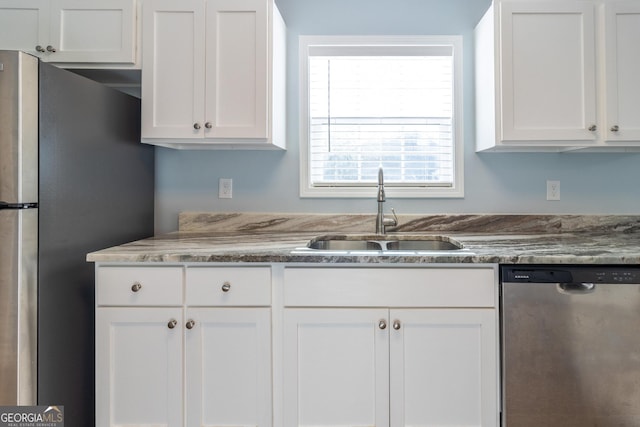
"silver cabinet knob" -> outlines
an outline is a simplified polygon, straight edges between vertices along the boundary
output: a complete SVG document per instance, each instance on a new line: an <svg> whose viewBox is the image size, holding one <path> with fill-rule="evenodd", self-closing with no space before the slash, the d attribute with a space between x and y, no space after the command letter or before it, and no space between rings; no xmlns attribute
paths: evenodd
<svg viewBox="0 0 640 427"><path fill-rule="evenodd" d="M210 122L206 122L205 124L205 128L210 129L213 127L212 123Z"/></svg>
<svg viewBox="0 0 640 427"><path fill-rule="evenodd" d="M379 329L383 330L386 329L387 325L386 321L385 319L381 319L378 325Z"/></svg>
<svg viewBox="0 0 640 427"><path fill-rule="evenodd" d="M137 291L141 290L142 286L139 282L135 282L131 287L132 292L139 292Z"/></svg>
<svg viewBox="0 0 640 427"><path fill-rule="evenodd" d="M168 323L167 325L169 329L173 329L175 328L177 324L177 320L173 319L171 319Z"/></svg>
<svg viewBox="0 0 640 427"><path fill-rule="evenodd" d="M187 321L185 325L187 329L192 329L195 325L195 321L190 319L190 320Z"/></svg>
<svg viewBox="0 0 640 427"><path fill-rule="evenodd" d="M221 288L222 291L226 293L227 292L229 292L231 288L231 284L227 281L225 282L224 282Z"/></svg>
<svg viewBox="0 0 640 427"><path fill-rule="evenodd" d="M401 328L401 324L399 320L394 320L393 325L394 330L399 330Z"/></svg>
<svg viewBox="0 0 640 427"><path fill-rule="evenodd" d="M45 50L41 45L37 45L35 48L36 51L39 52L45 52Z"/></svg>
<svg viewBox="0 0 640 427"><path fill-rule="evenodd" d="M53 53L57 52L55 51L57 50L50 45L49 44L46 48L47 51Z"/></svg>
<svg viewBox="0 0 640 427"><path fill-rule="evenodd" d="M594 123L594 125L592 125L587 129L592 132L593 132L597 131L597 127Z"/></svg>
<svg viewBox="0 0 640 427"><path fill-rule="evenodd" d="M199 130L201 129L201 125L198 123L194 123L193 127L195 130Z"/></svg>
<svg viewBox="0 0 640 427"><path fill-rule="evenodd" d="M619 130L619 126L617 125L615 125L610 128L611 132L618 132Z"/></svg>

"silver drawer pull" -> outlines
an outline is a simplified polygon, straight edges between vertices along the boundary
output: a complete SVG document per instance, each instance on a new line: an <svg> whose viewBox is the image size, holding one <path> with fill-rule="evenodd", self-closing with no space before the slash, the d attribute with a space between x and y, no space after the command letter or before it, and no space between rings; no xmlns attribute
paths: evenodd
<svg viewBox="0 0 640 427"><path fill-rule="evenodd" d="M187 329L193 329L193 328L195 325L195 321L190 319L190 320L187 321L185 325Z"/></svg>
<svg viewBox="0 0 640 427"><path fill-rule="evenodd" d="M619 126L617 125L613 125L615 126L612 126L610 130L612 131L610 132L618 132L619 130Z"/></svg>
<svg viewBox="0 0 640 427"><path fill-rule="evenodd" d="M399 330L401 328L401 324L399 320L394 320L393 325L393 327L395 330Z"/></svg>
<svg viewBox="0 0 640 427"><path fill-rule="evenodd" d="M221 289L225 293L230 291L231 287L231 286L230 282L226 281L225 281L222 286Z"/></svg>
<svg viewBox="0 0 640 427"><path fill-rule="evenodd" d="M167 325L169 329L173 329L175 328L177 324L177 320L173 319L171 319L168 323Z"/></svg>
<svg viewBox="0 0 640 427"><path fill-rule="evenodd" d="M138 292L142 287L142 286L139 282L135 282L131 287L132 292Z"/></svg>
<svg viewBox="0 0 640 427"><path fill-rule="evenodd" d="M386 320L382 319L381 318L378 325L379 329L383 330L386 329L387 325Z"/></svg>

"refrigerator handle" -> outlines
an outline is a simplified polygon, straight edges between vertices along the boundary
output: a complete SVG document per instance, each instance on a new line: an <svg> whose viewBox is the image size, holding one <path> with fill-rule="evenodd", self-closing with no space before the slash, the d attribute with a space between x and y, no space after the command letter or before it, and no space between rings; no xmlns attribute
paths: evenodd
<svg viewBox="0 0 640 427"><path fill-rule="evenodd" d="M0 210L7 209L28 209L37 208L39 204L34 202L30 203L10 203L2 201L0 201Z"/></svg>

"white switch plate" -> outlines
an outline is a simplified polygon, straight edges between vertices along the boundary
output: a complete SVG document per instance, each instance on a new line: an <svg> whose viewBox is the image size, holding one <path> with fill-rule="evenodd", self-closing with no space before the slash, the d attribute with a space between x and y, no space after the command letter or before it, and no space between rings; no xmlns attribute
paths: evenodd
<svg viewBox="0 0 640 427"><path fill-rule="evenodd" d="M560 181L552 181L548 180L547 183L547 200L552 201L556 201L560 200Z"/></svg>
<svg viewBox="0 0 640 427"><path fill-rule="evenodd" d="M232 179L230 178L220 178L219 181L219 192L218 197L221 198L226 198L231 199L232 197Z"/></svg>

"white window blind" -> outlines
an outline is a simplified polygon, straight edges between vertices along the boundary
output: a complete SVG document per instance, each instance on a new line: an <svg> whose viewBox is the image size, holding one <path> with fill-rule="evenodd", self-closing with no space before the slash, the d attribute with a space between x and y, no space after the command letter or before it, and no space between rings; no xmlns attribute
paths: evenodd
<svg viewBox="0 0 640 427"><path fill-rule="evenodd" d="M431 46L409 47L404 46L330 47L323 46L309 48L309 129L310 179L313 186L352 186L377 184L378 167L383 166L385 173L385 184L389 186L452 186L454 181L453 100L453 49L449 46Z"/></svg>

